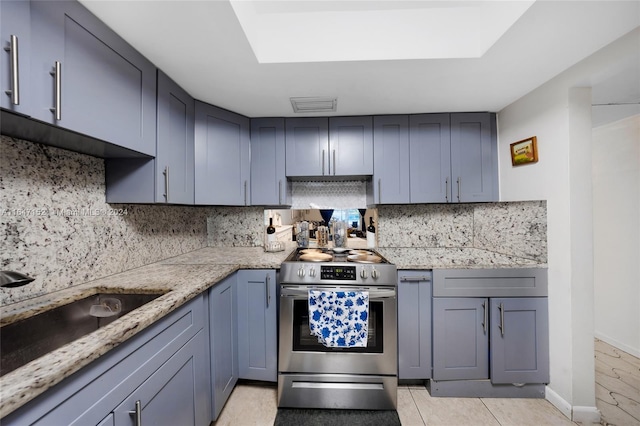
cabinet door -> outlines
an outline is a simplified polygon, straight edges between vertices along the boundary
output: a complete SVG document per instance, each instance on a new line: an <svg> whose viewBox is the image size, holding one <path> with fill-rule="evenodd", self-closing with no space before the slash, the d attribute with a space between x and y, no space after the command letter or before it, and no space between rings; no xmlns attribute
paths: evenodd
<svg viewBox="0 0 640 426"><path fill-rule="evenodd" d="M33 103L32 116L40 120L149 155L155 155L156 135L156 68L147 60L79 3L74 1L33 1L31 5L31 94ZM55 68L55 62L60 62L60 91L56 90L56 78L50 74ZM56 108L56 91L61 98L60 118L49 109Z"/></svg>
<svg viewBox="0 0 640 426"><path fill-rule="evenodd" d="M548 334L548 315L547 298L491 298L491 382L496 383L549 383Z"/></svg>
<svg viewBox="0 0 640 426"><path fill-rule="evenodd" d="M398 379L431 379L431 282L430 273L426 271L399 271L398 278Z"/></svg>
<svg viewBox="0 0 640 426"><path fill-rule="evenodd" d="M0 54L0 107L26 115L30 114L29 105L29 93L30 47L31 32L30 27L30 4L28 0L20 0L16 1L0 1L0 39L2 44Z"/></svg>
<svg viewBox="0 0 640 426"><path fill-rule="evenodd" d="M245 379L277 382L277 307L275 270L242 270L237 273L238 331L238 354L239 378Z"/></svg>
<svg viewBox="0 0 640 426"><path fill-rule="evenodd" d="M249 205L250 152L250 122L248 118L196 100L195 147L195 203L211 205Z"/></svg>
<svg viewBox="0 0 640 426"><path fill-rule="evenodd" d="M314 118L289 118L285 120L286 130L285 136L286 146L286 175L292 177L316 176L329 175L328 119L324 117Z"/></svg>
<svg viewBox="0 0 640 426"><path fill-rule="evenodd" d="M451 114L451 166L452 182L454 190L452 194L454 202L476 202L497 201L497 146L495 130L495 114L485 113L461 113L459 114Z"/></svg>
<svg viewBox="0 0 640 426"><path fill-rule="evenodd" d="M158 70L158 90L157 115L158 125L156 165L156 202L164 202L178 204L194 204L194 126L195 120L194 111L195 107L194 99L160 70Z"/></svg>
<svg viewBox="0 0 640 426"><path fill-rule="evenodd" d="M205 348L206 340L204 330L203 329L164 364L114 410L115 425L130 425L135 424L135 416L131 413L136 411L136 405L139 401L141 424L158 425L204 425L210 423L209 402L209 383L206 379L207 363L205 355Z"/></svg>
<svg viewBox="0 0 640 426"><path fill-rule="evenodd" d="M333 117L329 118L329 175L346 176L373 175L373 144L372 117L368 116L360 116L358 117Z"/></svg>
<svg viewBox="0 0 640 426"><path fill-rule="evenodd" d="M285 147L284 118L260 118L262 119L251 119L251 205L290 205L290 193L287 182L285 170Z"/></svg>
<svg viewBox="0 0 640 426"><path fill-rule="evenodd" d="M236 287L236 275L234 274L216 285L210 290L209 303L211 359L212 388L213 392L213 420L217 418L231 393L238 379L237 346Z"/></svg>
<svg viewBox="0 0 640 426"><path fill-rule="evenodd" d="M438 203L450 201L451 176L451 160L449 118L449 114L421 114L410 116L409 150L410 154L410 199L412 203Z"/></svg>
<svg viewBox="0 0 640 426"><path fill-rule="evenodd" d="M373 118L374 128L373 132L374 148L374 173L373 177L374 191L374 204L401 204L410 202L409 157L409 117L405 115L396 115L394 116L377 116Z"/></svg>
<svg viewBox="0 0 640 426"><path fill-rule="evenodd" d="M433 298L433 378L437 380L482 379L489 379L488 362L488 300L480 298Z"/></svg>

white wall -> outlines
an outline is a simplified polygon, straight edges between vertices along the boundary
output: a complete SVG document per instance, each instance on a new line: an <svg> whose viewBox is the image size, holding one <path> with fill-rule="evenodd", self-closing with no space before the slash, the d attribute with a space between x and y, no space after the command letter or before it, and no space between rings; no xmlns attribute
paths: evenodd
<svg viewBox="0 0 640 426"><path fill-rule="evenodd" d="M595 298L595 336L640 358L640 261L640 175L640 114L619 121L593 129L593 194L594 228L594 276Z"/></svg>
<svg viewBox="0 0 640 426"><path fill-rule="evenodd" d="M550 353L551 380L546 397L566 414L580 421L598 421L600 416L595 406L595 394L593 348L593 326L594 307L592 229L591 164L591 128L590 85L599 79L606 78L615 65L638 57L639 28L619 39L505 108L498 113L500 187L501 201L547 200L548 218L548 236ZM509 152L509 143L537 135L539 163L512 168Z"/></svg>

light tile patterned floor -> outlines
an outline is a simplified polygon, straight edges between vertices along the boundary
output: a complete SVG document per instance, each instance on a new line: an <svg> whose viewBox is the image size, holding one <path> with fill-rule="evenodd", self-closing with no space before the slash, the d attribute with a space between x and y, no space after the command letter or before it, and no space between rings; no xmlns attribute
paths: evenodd
<svg viewBox="0 0 640 426"><path fill-rule="evenodd" d="M465 398L432 398L424 386L401 386L398 390L398 413L403 426L444 425L450 426L477 425L512 426L575 425L549 402L543 399ZM595 356L596 370L596 389L597 407L602 413L602 424L609 426L640 426L640 360L597 339ZM215 426L272 426L277 412L277 390L275 385L250 383L240 383L234 390Z"/></svg>
<svg viewBox="0 0 640 426"><path fill-rule="evenodd" d="M605 425L628 426L640 426L640 359L597 339L595 343L596 389L596 405L602 416L601 424Z"/></svg>

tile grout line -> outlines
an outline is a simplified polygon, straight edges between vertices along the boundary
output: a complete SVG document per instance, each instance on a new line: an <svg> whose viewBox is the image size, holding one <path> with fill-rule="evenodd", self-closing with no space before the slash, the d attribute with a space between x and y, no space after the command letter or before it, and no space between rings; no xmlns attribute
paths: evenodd
<svg viewBox="0 0 640 426"><path fill-rule="evenodd" d="M483 398L478 398L483 405L488 411L491 415L496 421L498 424L502 426L502 424L491 410L485 403Z"/></svg>
<svg viewBox="0 0 640 426"><path fill-rule="evenodd" d="M427 423L418 407L417 402L416 402L411 388L409 387L408 389L410 393L411 397L415 407L419 414L424 426L428 425L427 424Z"/></svg>

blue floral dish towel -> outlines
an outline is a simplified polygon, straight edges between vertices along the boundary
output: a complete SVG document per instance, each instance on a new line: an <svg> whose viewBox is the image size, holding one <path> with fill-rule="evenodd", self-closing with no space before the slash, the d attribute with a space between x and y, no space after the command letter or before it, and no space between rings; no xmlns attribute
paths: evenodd
<svg viewBox="0 0 640 426"><path fill-rule="evenodd" d="M309 323L311 334L317 336L320 343L327 347L366 347L368 335L369 295L368 291L332 291L308 290L308 299Z"/></svg>

